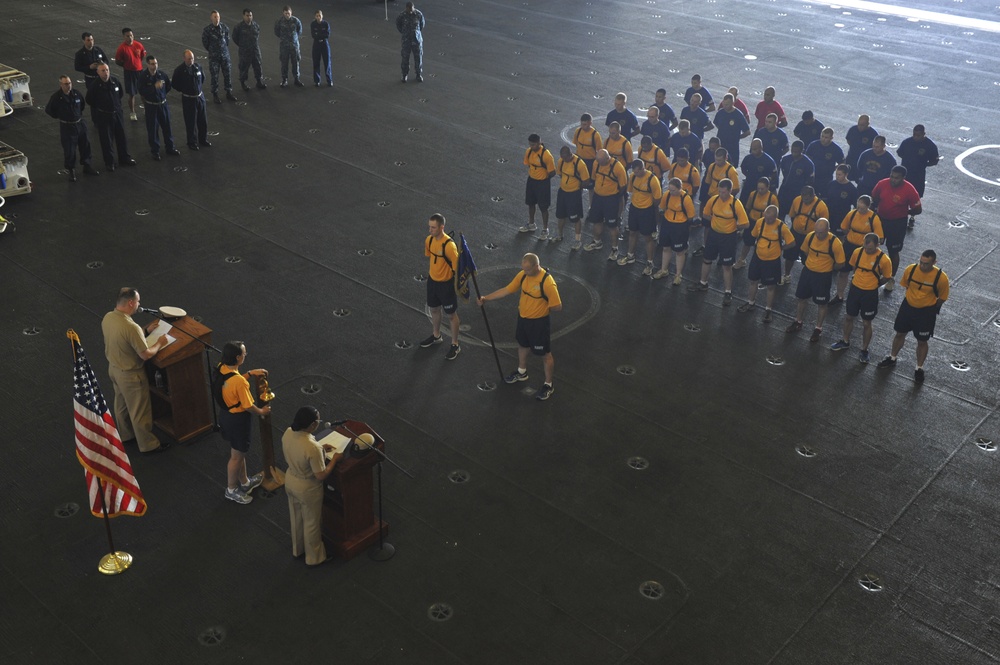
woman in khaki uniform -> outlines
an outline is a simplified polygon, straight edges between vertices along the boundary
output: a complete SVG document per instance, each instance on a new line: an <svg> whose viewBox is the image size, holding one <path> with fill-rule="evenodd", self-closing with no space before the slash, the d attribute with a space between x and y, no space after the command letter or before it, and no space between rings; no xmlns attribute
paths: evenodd
<svg viewBox="0 0 1000 665"><path fill-rule="evenodd" d="M292 549L293 556L297 557L304 554L307 565L323 564L328 559L321 535L321 519L323 496L323 483L343 455L339 453L332 456L328 463L324 463L324 451L333 449L329 444L320 444L312 435L320 426L320 414L314 407L304 406L298 410L291 426L282 435L282 450L288 466L285 478L285 487L288 497L291 527Z"/></svg>

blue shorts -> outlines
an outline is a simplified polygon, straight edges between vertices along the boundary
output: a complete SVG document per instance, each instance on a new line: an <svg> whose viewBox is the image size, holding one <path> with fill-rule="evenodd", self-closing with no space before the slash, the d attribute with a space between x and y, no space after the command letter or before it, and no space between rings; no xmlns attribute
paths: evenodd
<svg viewBox="0 0 1000 665"><path fill-rule="evenodd" d="M233 450L244 453L248 452L250 447L252 419L250 412L246 411L236 413L232 413L227 410L220 410L219 421L223 439L229 442Z"/></svg>
<svg viewBox="0 0 1000 665"><path fill-rule="evenodd" d="M456 311L458 303L454 285L452 281L440 282L427 278L427 305L431 308L442 307L444 312L450 315Z"/></svg>
<svg viewBox="0 0 1000 665"><path fill-rule="evenodd" d="M739 234L735 232L724 234L710 228L706 230L706 236L703 257L704 263L714 263L717 258L720 266L731 266L735 263L736 249L739 238Z"/></svg>
<svg viewBox="0 0 1000 665"><path fill-rule="evenodd" d="M550 316L533 319L526 319L519 316L516 329L516 339L521 348L530 348L534 355L544 356L550 353Z"/></svg>
<svg viewBox="0 0 1000 665"><path fill-rule="evenodd" d="M137 95L139 91L140 71L135 71L125 70L123 78L123 86L127 94L132 95Z"/></svg>
<svg viewBox="0 0 1000 665"><path fill-rule="evenodd" d="M526 182L525 195L525 203L530 206L535 205L543 210L547 210L551 204L551 184L550 179L536 180L529 177Z"/></svg>
<svg viewBox="0 0 1000 665"><path fill-rule="evenodd" d="M763 285L768 286L777 285L782 275L781 261L781 257L771 260L761 260L754 251L748 269L747 277L750 282L758 282Z"/></svg>
<svg viewBox="0 0 1000 665"><path fill-rule="evenodd" d="M802 300L810 298L818 305L825 305L829 303L830 297L830 291L832 284L832 272L821 273L815 272L803 266L799 279L795 294L796 298Z"/></svg>
<svg viewBox="0 0 1000 665"><path fill-rule="evenodd" d="M856 317L860 314L861 318L866 321L870 321L874 319L877 314L879 301L878 289L869 290L857 288L853 283L849 290L845 305L846 315L852 317Z"/></svg>
<svg viewBox="0 0 1000 665"><path fill-rule="evenodd" d="M937 313L937 308L933 306L921 308L912 307L905 299L901 304L894 323L894 331L901 334L912 332L915 339L926 342L933 336Z"/></svg>
<svg viewBox="0 0 1000 665"><path fill-rule="evenodd" d="M664 221L660 225L660 232L658 243L659 247L669 247L676 252L682 252L687 250L689 246L690 225L686 223L676 223Z"/></svg>
<svg viewBox="0 0 1000 665"><path fill-rule="evenodd" d="M582 190L578 190L573 192L566 192L560 188L557 192L556 213L557 219L569 219L576 220L582 218L583 214Z"/></svg>
<svg viewBox="0 0 1000 665"><path fill-rule="evenodd" d="M599 195L595 193L592 198L591 207L587 217L587 221L593 223L605 223L611 226L616 226L619 212L619 204L621 197L617 194L609 196Z"/></svg>
<svg viewBox="0 0 1000 665"><path fill-rule="evenodd" d="M644 236L651 236L656 230L656 226L657 209L652 206L645 208L636 208L634 204L629 206L628 221L628 227L630 231L637 231Z"/></svg>

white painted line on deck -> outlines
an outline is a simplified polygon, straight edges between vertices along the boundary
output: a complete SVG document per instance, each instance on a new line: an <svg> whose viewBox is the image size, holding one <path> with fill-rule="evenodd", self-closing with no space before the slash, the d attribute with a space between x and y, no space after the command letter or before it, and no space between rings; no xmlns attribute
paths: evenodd
<svg viewBox="0 0 1000 665"><path fill-rule="evenodd" d="M841 0L835 3L823 3L834 9L847 8L934 23L990 32L1000 33L1000 22L979 19L938 12L896 6L865 0ZM817 4L810 0L799 0L814 5Z"/></svg>

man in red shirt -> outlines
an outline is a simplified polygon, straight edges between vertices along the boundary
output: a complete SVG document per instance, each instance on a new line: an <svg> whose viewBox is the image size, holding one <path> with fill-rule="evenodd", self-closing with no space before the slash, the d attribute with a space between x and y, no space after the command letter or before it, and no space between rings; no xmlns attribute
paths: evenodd
<svg viewBox="0 0 1000 665"><path fill-rule="evenodd" d="M131 121L137 121L135 98L138 93L140 75L145 70L144 60L146 53L144 46L134 38L131 28L126 27L122 29L123 41L116 50L115 57L116 64L122 66L124 71L123 82L125 91L128 95L128 101Z"/></svg>
<svg viewBox="0 0 1000 665"><path fill-rule="evenodd" d="M757 129L763 128L768 114L773 113L777 115L778 120L777 127L782 128L787 126L788 122L784 111L781 105L774 99L775 95L775 88L769 85L764 92L764 100L757 104L754 114L758 121Z"/></svg>
<svg viewBox="0 0 1000 665"><path fill-rule="evenodd" d="M738 88L734 86L729 88L728 93L733 95L734 99L734 107L740 111L744 116L748 123L750 122L750 116L748 108L743 100L739 96L739 92Z"/></svg>
<svg viewBox="0 0 1000 665"><path fill-rule="evenodd" d="M892 263L893 276L898 273L900 256L906 234L908 216L915 216L922 212L921 199L913 185L905 180L906 167L896 166L891 169L889 178L883 179L876 184L872 192L872 209L876 210L881 219L885 238L886 249ZM894 280L890 279L885 285L885 291L892 291L894 287Z"/></svg>

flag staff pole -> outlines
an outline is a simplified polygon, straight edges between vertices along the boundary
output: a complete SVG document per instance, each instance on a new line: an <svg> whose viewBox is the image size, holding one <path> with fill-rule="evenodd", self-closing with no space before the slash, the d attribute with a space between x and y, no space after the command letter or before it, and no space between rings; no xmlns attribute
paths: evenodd
<svg viewBox="0 0 1000 665"><path fill-rule="evenodd" d="M108 540L110 551L101 558L98 569L102 573L106 575L116 575L122 573L130 567L133 561L132 557L129 553L116 551L113 541L109 517L104 495L104 485L100 478L97 478L98 489Z"/></svg>
<svg viewBox="0 0 1000 665"><path fill-rule="evenodd" d="M501 383L504 379L503 371L499 359L497 350L488 319L485 307L480 307L484 320L494 357ZM472 270L471 275L476 294L477 301L481 295L475 270ZM463 248L467 246L464 238L464 234L460 233L459 234L463 244Z"/></svg>

